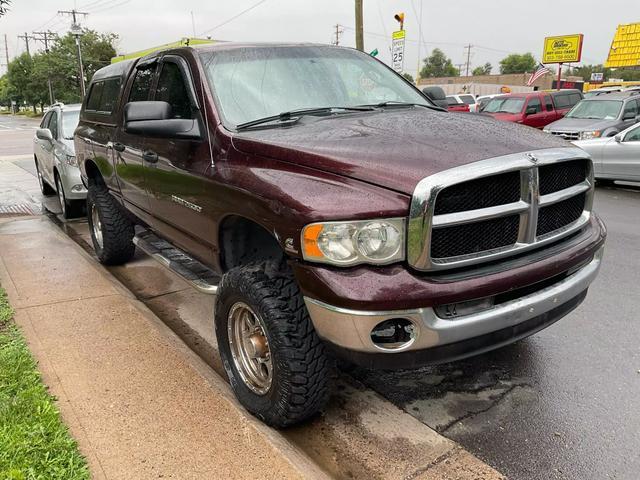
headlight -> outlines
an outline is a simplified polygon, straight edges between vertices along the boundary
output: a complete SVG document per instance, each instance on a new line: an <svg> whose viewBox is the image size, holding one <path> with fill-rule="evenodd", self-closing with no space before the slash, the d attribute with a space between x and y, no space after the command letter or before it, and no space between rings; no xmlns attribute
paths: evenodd
<svg viewBox="0 0 640 480"><path fill-rule="evenodd" d="M405 256L405 221L401 218L385 219L347 222L324 222L307 225L302 232L302 240L303 258L310 261L345 266L367 263L374 264L387 264L403 260Z"/></svg>
<svg viewBox="0 0 640 480"><path fill-rule="evenodd" d="M71 155L65 154L64 156L65 162L69 165L73 166L77 166L77 160L75 155Z"/></svg>
<svg viewBox="0 0 640 480"><path fill-rule="evenodd" d="M599 138L601 135L601 131L595 130L597 131L586 131L580 132L579 137L580 140L584 140L588 139Z"/></svg>

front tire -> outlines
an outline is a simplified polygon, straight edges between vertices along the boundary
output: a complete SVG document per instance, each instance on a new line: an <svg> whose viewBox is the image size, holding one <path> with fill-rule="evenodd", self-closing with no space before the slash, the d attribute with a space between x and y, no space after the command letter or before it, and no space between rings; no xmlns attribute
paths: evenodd
<svg viewBox="0 0 640 480"><path fill-rule="evenodd" d="M313 416L326 404L330 393L333 362L315 331L296 283L291 273L273 262L262 262L232 269L224 275L218 290L215 311L215 328L220 355L234 393L242 405L253 414L270 426L282 428L299 423Z"/></svg>
<svg viewBox="0 0 640 480"><path fill-rule="evenodd" d="M87 196L87 214L92 240L97 257L102 264L109 265L119 265L125 263L131 259L135 252L135 246L133 242L134 226L121 207L109 193L106 187L95 182L90 184Z"/></svg>
<svg viewBox="0 0 640 480"><path fill-rule="evenodd" d="M44 196L51 196L56 194L56 191L47 183L42 174L40 169L38 160L36 158L35 163L36 169L39 185L41 192Z"/></svg>
<svg viewBox="0 0 640 480"><path fill-rule="evenodd" d="M57 194L62 211L62 215L64 219L68 219L73 218L79 216L82 210L82 205L79 201L67 200L65 194L63 185L59 175L56 174L55 178Z"/></svg>

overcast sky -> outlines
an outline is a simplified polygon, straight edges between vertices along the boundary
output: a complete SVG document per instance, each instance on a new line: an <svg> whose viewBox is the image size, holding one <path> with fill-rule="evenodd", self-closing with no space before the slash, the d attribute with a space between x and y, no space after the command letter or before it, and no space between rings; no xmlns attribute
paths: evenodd
<svg viewBox="0 0 640 480"><path fill-rule="evenodd" d="M441 48L458 65L466 61L465 45L471 43L471 67L490 62L494 65L494 73L498 73L498 61L510 52L531 52L540 59L544 36L578 33L584 33L583 62L600 63L605 60L616 26L621 23L640 22L639 0L622 0L566 2L555 0L444 0L364 0L365 49L369 51L378 48L382 61L389 62L389 37L398 24L392 19L395 12L402 11L406 13L405 29L407 33L405 71L415 75L418 64L418 47L422 57L435 47ZM255 4L260 0L154 0L12 0L11 11L0 19L0 35L7 33L10 58L24 51L24 40L18 40L17 35L47 29L63 34L69 29L70 18L55 14L59 10L69 10L75 7L90 14L82 21L83 26L103 32L113 32L119 35L118 53L129 52L173 41L185 36L193 36L191 11L194 15L196 36L210 35L215 39L234 41L280 41L329 43L333 38L336 23L342 26L341 44L355 46L354 0L264 0L253 9L226 23L230 19ZM424 43L418 41L418 18L421 2L423 6L422 25Z"/></svg>

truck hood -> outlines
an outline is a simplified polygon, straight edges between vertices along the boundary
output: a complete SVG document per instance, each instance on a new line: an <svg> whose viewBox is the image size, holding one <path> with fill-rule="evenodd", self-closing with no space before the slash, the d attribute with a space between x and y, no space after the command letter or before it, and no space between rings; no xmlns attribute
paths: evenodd
<svg viewBox="0 0 640 480"><path fill-rule="evenodd" d="M491 117L497 120L508 122L515 122L523 120L523 115L520 113L493 113L483 112L483 116L484 115Z"/></svg>
<svg viewBox="0 0 640 480"><path fill-rule="evenodd" d="M566 117L553 122L545 127L545 130L553 130L575 132L599 130L604 130L619 123L617 119L611 120L588 119L574 118L566 118Z"/></svg>
<svg viewBox="0 0 640 480"><path fill-rule="evenodd" d="M487 158L543 148L571 146L568 142L548 135L531 128L497 121L480 115L442 112L418 107L316 118L304 119L294 126L241 132L233 135L234 148L244 153L264 156L353 178L411 195L418 182L425 177L441 171Z"/></svg>

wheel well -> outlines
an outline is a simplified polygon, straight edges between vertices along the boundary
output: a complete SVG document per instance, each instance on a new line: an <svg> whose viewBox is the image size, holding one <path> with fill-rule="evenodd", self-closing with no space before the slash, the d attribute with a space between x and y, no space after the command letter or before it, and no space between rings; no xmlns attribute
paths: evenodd
<svg viewBox="0 0 640 480"><path fill-rule="evenodd" d="M246 218L237 216L230 216L223 220L219 230L219 243L221 258L221 266L225 272L236 267L250 263L267 260L283 260L284 252L278 242L270 232L260 225Z"/></svg>
<svg viewBox="0 0 640 480"><path fill-rule="evenodd" d="M91 160L87 160L85 163L85 169L88 180L89 183L98 184L105 184L103 179L100 171L97 165Z"/></svg>

